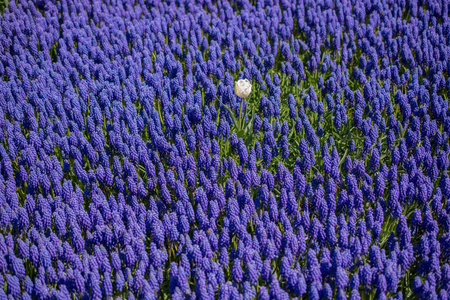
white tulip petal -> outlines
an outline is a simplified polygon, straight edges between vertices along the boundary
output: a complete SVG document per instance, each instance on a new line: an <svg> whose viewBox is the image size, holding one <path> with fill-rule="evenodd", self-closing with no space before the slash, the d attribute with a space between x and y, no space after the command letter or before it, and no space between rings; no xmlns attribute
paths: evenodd
<svg viewBox="0 0 450 300"><path fill-rule="evenodd" d="M245 98L249 96L250 95L252 86L249 80L245 79L241 79L235 82L235 91L236 95L242 98Z"/></svg>

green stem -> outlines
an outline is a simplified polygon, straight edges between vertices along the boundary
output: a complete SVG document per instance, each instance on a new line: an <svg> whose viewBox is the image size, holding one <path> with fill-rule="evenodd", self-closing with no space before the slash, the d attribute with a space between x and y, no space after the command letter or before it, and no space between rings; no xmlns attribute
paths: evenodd
<svg viewBox="0 0 450 300"><path fill-rule="evenodd" d="M241 131L242 127L242 111L243 101L244 101L242 97L241 100L240 106L239 117L239 121L238 130Z"/></svg>

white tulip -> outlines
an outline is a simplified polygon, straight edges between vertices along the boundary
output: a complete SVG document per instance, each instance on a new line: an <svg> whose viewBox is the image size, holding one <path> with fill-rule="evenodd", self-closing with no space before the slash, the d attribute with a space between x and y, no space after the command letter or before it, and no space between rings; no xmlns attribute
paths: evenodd
<svg viewBox="0 0 450 300"><path fill-rule="evenodd" d="M252 86L249 80L247 79L241 79L237 81L236 81L234 85L235 89L235 92L239 97L244 98L248 97L251 92L251 88Z"/></svg>

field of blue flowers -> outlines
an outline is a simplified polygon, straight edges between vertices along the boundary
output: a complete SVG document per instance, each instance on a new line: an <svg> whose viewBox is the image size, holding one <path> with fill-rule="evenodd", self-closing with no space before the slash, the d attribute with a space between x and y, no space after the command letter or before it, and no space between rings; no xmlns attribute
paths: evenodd
<svg viewBox="0 0 450 300"><path fill-rule="evenodd" d="M0 28L0 299L321 299L450 299L450 188L449 167L450 139L450 0L142 0L3 0ZM248 84L248 98L239 91L240 83Z"/></svg>

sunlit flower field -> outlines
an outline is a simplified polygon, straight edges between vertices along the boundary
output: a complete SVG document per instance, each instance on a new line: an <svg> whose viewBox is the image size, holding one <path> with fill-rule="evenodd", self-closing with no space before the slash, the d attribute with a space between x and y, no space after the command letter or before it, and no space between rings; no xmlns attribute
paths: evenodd
<svg viewBox="0 0 450 300"><path fill-rule="evenodd" d="M21 299L320 299L450 299L450 187L449 168L450 138L450 2L446 0L176 0L164 1L148 0L13 0L1 2L0 35L0 300Z"/></svg>

